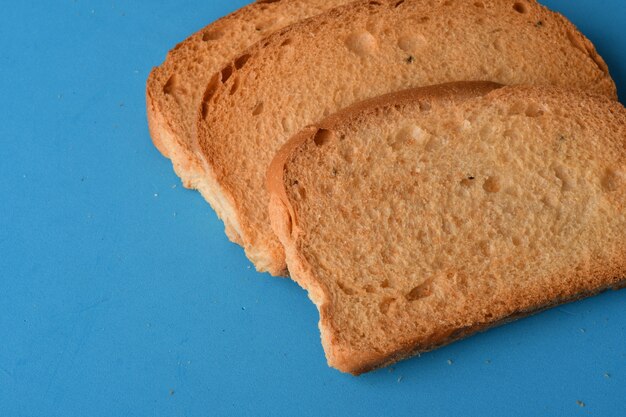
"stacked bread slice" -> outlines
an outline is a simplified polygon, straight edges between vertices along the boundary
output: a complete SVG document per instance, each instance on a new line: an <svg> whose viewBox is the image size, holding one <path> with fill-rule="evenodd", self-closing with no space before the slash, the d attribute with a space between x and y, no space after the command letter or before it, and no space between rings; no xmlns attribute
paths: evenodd
<svg viewBox="0 0 626 417"><path fill-rule="evenodd" d="M153 142L163 155L171 159L175 170L186 187L198 189L225 220L227 233L232 240L237 241L237 234L231 231L230 214L221 202L219 189L210 171L205 172L202 155L196 151L195 133L198 109L208 82L224 65L240 56L245 49L272 33L293 23L346 3L351 0L299 0L265 1L259 0L205 27L172 49L162 65L153 69L148 79L146 93L149 128Z"/></svg>
<svg viewBox="0 0 626 417"><path fill-rule="evenodd" d="M191 45L184 57L171 53L163 67L154 70L148 85L148 109L154 143L170 158L186 185L199 189L224 221L230 239L241 244L258 269L277 275L288 273L307 290L320 311L320 330L330 366L357 374L436 347L485 328L540 309L622 285L626 275L626 111L616 100L616 89L606 65L593 46L570 22L533 1L491 0L476 1L408 0L355 1L323 12L332 2L281 1L247 6L255 10L270 6L290 24L246 47L226 46L233 33L210 25L202 33L232 33L217 40L223 53L202 71L185 65L188 61L206 61L207 50L193 47L203 35L197 34L181 45ZM245 28L259 25L254 15L241 11L214 24L236 21ZM301 3L324 3L305 10Z"/></svg>

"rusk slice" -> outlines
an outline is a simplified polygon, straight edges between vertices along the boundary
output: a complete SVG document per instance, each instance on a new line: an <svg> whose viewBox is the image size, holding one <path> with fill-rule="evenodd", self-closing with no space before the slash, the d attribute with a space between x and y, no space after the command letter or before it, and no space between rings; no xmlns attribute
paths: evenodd
<svg viewBox="0 0 626 417"><path fill-rule="evenodd" d="M367 0L340 7L280 31L250 49L223 69L209 84L204 97L198 122L198 147L214 174L215 186L212 190L230 208L222 213L236 232L234 239L243 244L247 254L259 270L278 274L285 273L284 250L270 229L267 211L268 196L264 186L266 169L274 154L287 139L307 125L359 101L403 89L453 81L482 80L510 84L553 85L582 89L615 98L616 91L605 64L589 41L566 19L533 1L493 0L471 1L419 0Z"/></svg>
<svg viewBox="0 0 626 417"><path fill-rule="evenodd" d="M148 80L146 93L148 122L153 142L163 155L171 159L176 172L180 177L185 187L198 189L226 223L226 231L231 239L237 240L237 234L231 231L232 225L227 221L234 216L227 200L221 197L221 192L210 169L206 170L201 158L195 152L195 139L196 115L207 83L226 63L240 55L246 48L277 30L303 19L316 15L333 7L344 4L351 0L282 0L278 1L257 1L207 26L178 45L171 51L162 65L153 69Z"/></svg>
<svg viewBox="0 0 626 417"><path fill-rule="evenodd" d="M626 110L618 102L598 96L549 88L496 86L485 84L460 83L397 93L361 104L304 130L288 142L273 161L268 174L268 188L271 194L270 213L274 229L285 247L290 276L306 289L319 310L322 340L329 364L342 371L358 374L437 347L482 330L555 305L623 286L626 282Z"/></svg>

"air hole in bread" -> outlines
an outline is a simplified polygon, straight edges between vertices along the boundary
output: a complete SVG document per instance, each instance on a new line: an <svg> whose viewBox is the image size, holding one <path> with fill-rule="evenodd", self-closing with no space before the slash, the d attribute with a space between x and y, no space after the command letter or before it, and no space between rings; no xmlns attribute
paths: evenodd
<svg viewBox="0 0 626 417"><path fill-rule="evenodd" d="M370 286L369 284L364 286L364 290L369 294L376 293L376 289L371 285Z"/></svg>
<svg viewBox="0 0 626 417"><path fill-rule="evenodd" d="M414 301L430 296L432 293L432 280L428 280L422 284L415 287L408 292L405 296L408 301Z"/></svg>
<svg viewBox="0 0 626 417"><path fill-rule="evenodd" d="M543 107L537 103L533 102L529 103L526 109L525 114L527 117L539 117L543 115L544 115L545 111Z"/></svg>
<svg viewBox="0 0 626 417"><path fill-rule="evenodd" d="M214 30L211 30L204 32L202 36L202 40L206 42L209 41L213 41L218 40L224 36L224 32L221 30L216 30L218 29Z"/></svg>
<svg viewBox="0 0 626 417"><path fill-rule="evenodd" d="M369 5L376 6L380 6L383 4L377 1L371 1L370 0Z"/></svg>
<svg viewBox="0 0 626 417"><path fill-rule="evenodd" d="M288 38L282 42L280 46L287 46L292 44L293 42L294 41L290 38Z"/></svg>
<svg viewBox="0 0 626 417"><path fill-rule="evenodd" d="M460 181L460 184L464 187L470 187L474 185L476 183L475 178L475 177L470 175Z"/></svg>
<svg viewBox="0 0 626 417"><path fill-rule="evenodd" d="M292 118L288 117L284 117L281 122L281 125L284 131L287 132L292 132L294 129L294 122Z"/></svg>
<svg viewBox="0 0 626 417"><path fill-rule="evenodd" d="M235 67L238 70L244 67L244 66L250 58L252 56L249 54L244 54L239 57L234 61Z"/></svg>
<svg viewBox="0 0 626 417"><path fill-rule="evenodd" d="M483 255L481 256L487 257L487 258L491 256L493 252L493 247L490 241L490 240L483 240L478 243L478 247L479 253ZM493 237L490 237L490 239L493 239ZM495 238L495 233L494 236Z"/></svg>
<svg viewBox="0 0 626 417"><path fill-rule="evenodd" d="M395 300L394 298L389 297L382 300L379 305L379 309L382 314L386 314L388 312L391 305Z"/></svg>
<svg viewBox="0 0 626 417"><path fill-rule="evenodd" d="M264 4L277 3L281 1L282 0L257 0L256 2L260 4Z"/></svg>
<svg viewBox="0 0 626 417"><path fill-rule="evenodd" d="M306 192L305 188L299 185L297 185L293 188L295 188L297 195L300 199L300 200L304 200L306 197Z"/></svg>
<svg viewBox="0 0 626 417"><path fill-rule="evenodd" d="M326 129L319 129L316 133L313 139L314 143L318 146L322 146L326 144L331 141L334 135L335 134L331 131Z"/></svg>
<svg viewBox="0 0 626 417"><path fill-rule="evenodd" d="M263 112L264 108L264 102L261 101L255 106L252 112L253 117L254 116L257 116L261 114Z"/></svg>
<svg viewBox="0 0 626 417"><path fill-rule="evenodd" d="M339 288L344 294L349 295L354 295L355 293L355 291L351 288L348 286L347 286L340 282L337 282L337 284Z"/></svg>
<svg viewBox="0 0 626 417"><path fill-rule="evenodd" d="M474 6L480 8L485 8L485 6L483 2L481 1L476 1L478 2L474 2Z"/></svg>
<svg viewBox="0 0 626 417"><path fill-rule="evenodd" d="M564 166L560 164L554 164L553 169L556 177L561 181L561 185L562 191L571 191L575 189L575 180L571 176L569 170Z"/></svg>
<svg viewBox="0 0 626 417"><path fill-rule="evenodd" d="M232 74L233 73L233 69L232 65L228 64L221 72L221 81L222 83L226 83Z"/></svg>
<svg viewBox="0 0 626 417"><path fill-rule="evenodd" d="M407 60L408 63L414 63L415 59L414 55L416 55L420 52L426 47L427 43L426 38L422 35L405 34L405 35L398 37L398 47L408 54L411 54L410 60Z"/></svg>
<svg viewBox="0 0 626 417"><path fill-rule="evenodd" d="M206 119L208 112L208 104L217 91L218 89L220 76L219 72L213 76L206 89L203 97L201 109L202 117Z"/></svg>
<svg viewBox="0 0 626 417"><path fill-rule="evenodd" d="M396 3L394 6L394 8L397 8L402 5L405 1L406 0L401 0L397 2Z"/></svg>
<svg viewBox="0 0 626 417"><path fill-rule="evenodd" d="M381 283L381 285L380 283L381 288L389 288L390 286L389 280L388 279L384 279Z"/></svg>
<svg viewBox="0 0 626 417"><path fill-rule="evenodd" d="M288 235L290 235L291 236L293 232L293 224L292 217L289 213L286 217L286 228Z"/></svg>
<svg viewBox="0 0 626 417"><path fill-rule="evenodd" d="M163 87L163 93L166 94L172 94L173 90L176 88L177 84L177 79L176 74L173 74L168 80Z"/></svg>
<svg viewBox="0 0 626 417"><path fill-rule="evenodd" d="M392 149L397 150L401 147L405 145L421 145L426 141L426 136L420 127L416 125L407 125L398 131L395 135L388 138L388 142Z"/></svg>
<svg viewBox="0 0 626 417"><path fill-rule="evenodd" d="M233 81L232 86L229 93L230 95L234 95L238 90L239 89L240 81L238 77L235 77Z"/></svg>
<svg viewBox="0 0 626 417"><path fill-rule="evenodd" d="M514 2L513 8L515 11L521 14L525 14L527 11L526 5L520 2L516 2L515 4Z"/></svg>
<svg viewBox="0 0 626 417"><path fill-rule="evenodd" d="M501 187L500 180L497 176L492 176L487 178L483 184L483 188L486 192L491 193L496 193L500 191Z"/></svg>
<svg viewBox="0 0 626 417"><path fill-rule="evenodd" d="M528 106L527 102L524 100L519 100L510 105L508 109L508 114L511 115L519 115L525 113Z"/></svg>
<svg viewBox="0 0 626 417"><path fill-rule="evenodd" d="M375 38L372 34L367 31L363 31L359 32L355 32L348 36L346 40L346 45L350 50L358 55L362 56L366 56L371 54L375 52L377 48L377 42Z"/></svg>
<svg viewBox="0 0 626 417"><path fill-rule="evenodd" d="M514 246L519 246L521 245L522 241L518 236L513 236L512 238L512 242Z"/></svg>
<svg viewBox="0 0 626 417"><path fill-rule="evenodd" d="M613 169L608 168L605 172L601 182L603 189L608 192L613 192L626 185L626 173Z"/></svg>

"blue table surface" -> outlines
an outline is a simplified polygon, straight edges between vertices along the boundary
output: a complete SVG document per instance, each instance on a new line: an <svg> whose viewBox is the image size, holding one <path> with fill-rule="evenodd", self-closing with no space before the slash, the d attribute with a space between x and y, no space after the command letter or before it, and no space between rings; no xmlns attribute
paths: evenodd
<svg viewBox="0 0 626 417"><path fill-rule="evenodd" d="M528 416L626 416L626 291L614 292L557 308L356 379L327 367L319 338L317 310L294 282L256 273L240 248L226 240L221 222L198 194L183 188L167 160L152 146L147 129L144 92L147 75L173 45L211 21L243 5L246 1L129 1L61 0L4 2L0 15L0 141L0 416L91 416L348 415L362 416L401 415ZM571 18L595 43L608 62L623 99L626 95L626 3L622 0L544 0L547 5Z"/></svg>

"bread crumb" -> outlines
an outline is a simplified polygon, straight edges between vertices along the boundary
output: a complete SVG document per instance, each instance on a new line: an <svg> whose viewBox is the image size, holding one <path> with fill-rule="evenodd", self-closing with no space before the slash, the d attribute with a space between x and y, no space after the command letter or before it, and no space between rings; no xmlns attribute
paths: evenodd
<svg viewBox="0 0 626 417"><path fill-rule="evenodd" d="M169 391L169 395L172 396L175 394L175 390L174 389L170 389Z"/></svg>
<svg viewBox="0 0 626 417"><path fill-rule="evenodd" d="M174 189L178 186L175 184L170 187L173 189Z"/></svg>
<svg viewBox="0 0 626 417"><path fill-rule="evenodd" d="M486 359L488 360L485 360L485 364L491 364L491 360L490 359Z"/></svg>
<svg viewBox="0 0 626 417"><path fill-rule="evenodd" d="M582 333L585 333L586 331L586 329L582 328L581 328L578 330Z"/></svg>
<svg viewBox="0 0 626 417"><path fill-rule="evenodd" d="M397 382L399 383L403 380L403 376L399 376L401 377L398 377Z"/></svg>
<svg viewBox="0 0 626 417"><path fill-rule="evenodd" d="M583 401L579 400L577 400L576 403L581 407L585 407L586 405Z"/></svg>
<svg viewBox="0 0 626 417"><path fill-rule="evenodd" d="M158 193L154 193L154 196L155 198L159 196Z"/></svg>
<svg viewBox="0 0 626 417"><path fill-rule="evenodd" d="M448 359L447 361L448 365L451 365L455 362L451 359Z"/></svg>
<svg viewBox="0 0 626 417"><path fill-rule="evenodd" d="M607 372L604 373L604 378L608 378L607 379L611 378L611 374Z"/></svg>

